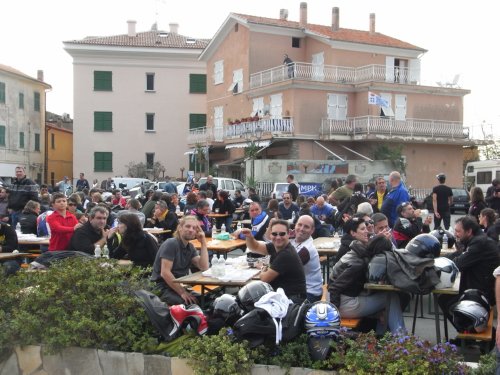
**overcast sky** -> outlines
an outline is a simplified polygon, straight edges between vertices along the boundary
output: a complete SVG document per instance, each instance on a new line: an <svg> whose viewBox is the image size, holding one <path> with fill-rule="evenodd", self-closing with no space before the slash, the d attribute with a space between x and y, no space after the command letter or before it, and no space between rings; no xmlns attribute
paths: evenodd
<svg viewBox="0 0 500 375"><path fill-rule="evenodd" d="M62 42L92 36L107 36L127 33L127 19L137 20L136 31L147 31L156 20L160 29L168 30L168 23L179 22L179 33L198 38L212 38L230 12L235 12L267 17L278 18L280 8L289 9L289 19L299 21L299 0L85 0L3 0L2 4L0 28L0 63L11 66L35 78L37 69L44 69L45 81L54 88L47 95L47 109L58 114L67 113L73 115L72 59L63 49ZM498 6L495 1L423 0L412 2L401 0L368 1L364 0L308 0L308 23L331 25L331 7L340 7L340 27L364 30L368 30L370 13L376 13L376 31L397 38L428 50L422 59L421 76L423 83L435 85L437 81L452 81L455 74L460 74L459 85L473 92L465 98L465 126L474 126L473 132L479 131L481 122L500 128L500 106L497 102L500 79L498 65L494 56L499 52L496 40L498 33Z"/></svg>

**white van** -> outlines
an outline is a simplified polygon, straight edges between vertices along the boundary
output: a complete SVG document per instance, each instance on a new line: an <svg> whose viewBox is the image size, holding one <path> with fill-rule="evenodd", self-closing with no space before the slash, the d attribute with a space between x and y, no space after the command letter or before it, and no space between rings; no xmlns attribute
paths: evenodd
<svg viewBox="0 0 500 375"><path fill-rule="evenodd" d="M124 189L130 190L132 188L138 186L144 187L146 189L153 185L154 183L148 179L143 178L121 177L113 177L112 179L117 189L119 188Z"/></svg>
<svg viewBox="0 0 500 375"><path fill-rule="evenodd" d="M240 190L245 199L248 195L246 190L247 188L242 182L236 179L220 177L213 177L213 183L217 186L217 190L224 190L229 192L231 198L234 198L234 194L235 190ZM198 182L198 187L207 182L206 181L206 177L201 177Z"/></svg>

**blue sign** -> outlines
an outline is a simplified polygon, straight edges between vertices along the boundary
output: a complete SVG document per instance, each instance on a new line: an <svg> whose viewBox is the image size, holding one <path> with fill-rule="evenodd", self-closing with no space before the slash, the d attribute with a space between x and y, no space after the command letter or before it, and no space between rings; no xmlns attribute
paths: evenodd
<svg viewBox="0 0 500 375"><path fill-rule="evenodd" d="M322 184L320 183L299 183L299 193L300 195L311 196L315 197L321 195L322 193Z"/></svg>

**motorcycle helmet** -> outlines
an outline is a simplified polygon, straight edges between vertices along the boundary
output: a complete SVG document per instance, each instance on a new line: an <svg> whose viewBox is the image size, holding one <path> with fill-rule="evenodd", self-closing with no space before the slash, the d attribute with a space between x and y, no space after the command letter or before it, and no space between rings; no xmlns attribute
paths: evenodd
<svg viewBox="0 0 500 375"><path fill-rule="evenodd" d="M430 234L437 238L441 245L442 245L443 237L445 233L448 239L448 248L452 248L456 242L455 237L452 233L448 231L441 228L439 228L430 232Z"/></svg>
<svg viewBox="0 0 500 375"><path fill-rule="evenodd" d="M215 299L213 307L213 317L221 317L227 323L231 324L241 317L242 311L237 301L236 296L229 294L223 294L223 295Z"/></svg>
<svg viewBox="0 0 500 375"><path fill-rule="evenodd" d="M479 333L484 332L487 328L489 318L490 306L487 298L484 293L476 289L467 289L459 299L458 303L451 308L452 322L455 327L460 333L465 331Z"/></svg>
<svg viewBox="0 0 500 375"><path fill-rule="evenodd" d="M434 287L437 289L448 288L452 287L459 272L458 268L453 261L447 258L443 257L439 257L434 259L434 265L440 278L440 282Z"/></svg>
<svg viewBox="0 0 500 375"><path fill-rule="evenodd" d="M307 334L314 337L338 337L340 326L340 314L337 308L330 302L319 301L313 304L306 313L305 318L305 326Z"/></svg>
<svg viewBox="0 0 500 375"><path fill-rule="evenodd" d="M239 290L238 295L238 300L246 312L250 311L254 309L254 303L258 301L262 296L270 292L274 291L272 287L268 283L261 281L256 280L249 283Z"/></svg>
<svg viewBox="0 0 500 375"><path fill-rule="evenodd" d="M185 328L189 327L200 335L205 334L208 328L208 324L205 316L201 308L197 305L190 305L187 307L182 304L178 305L174 305L170 307L170 314L175 323L177 327L181 328Z"/></svg>
<svg viewBox="0 0 500 375"><path fill-rule="evenodd" d="M415 237L409 242L405 248L407 251L421 258L434 258L439 257L441 249L441 245L437 239L437 238L429 234L420 234Z"/></svg>

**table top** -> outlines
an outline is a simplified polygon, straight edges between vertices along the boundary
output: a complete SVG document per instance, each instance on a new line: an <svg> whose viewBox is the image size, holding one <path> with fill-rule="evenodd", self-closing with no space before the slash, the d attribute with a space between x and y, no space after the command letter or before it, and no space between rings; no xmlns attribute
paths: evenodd
<svg viewBox="0 0 500 375"><path fill-rule="evenodd" d="M321 255L336 255L340 246L340 240L339 238L329 237L319 237L315 239L314 238L313 243L317 250L320 256Z"/></svg>
<svg viewBox="0 0 500 375"><path fill-rule="evenodd" d="M30 253L20 253L22 252L14 253L10 252L12 253L4 252L6 253L0 253L0 260L6 260L19 258L24 257L30 255Z"/></svg>
<svg viewBox="0 0 500 375"><path fill-rule="evenodd" d="M30 236L24 237L20 236L19 238L18 236L18 244L21 245L49 245L50 239L49 237L42 237Z"/></svg>
<svg viewBox="0 0 500 375"><path fill-rule="evenodd" d="M230 216L230 214L228 213L209 213L207 216L211 218L224 218Z"/></svg>
<svg viewBox="0 0 500 375"><path fill-rule="evenodd" d="M229 252L234 250L237 248L243 247L246 245L246 241L241 239L223 240L212 240L207 239L207 249L212 251L221 252ZM201 243L197 239L189 241L194 245L197 250L201 249Z"/></svg>
<svg viewBox="0 0 500 375"><path fill-rule="evenodd" d="M203 272L200 271L192 274L175 279L174 282L179 283L187 285L206 285L229 286L243 286L252 281L255 276L261 271L257 269L252 269L253 273L247 275L250 276L244 280L239 280L235 281L231 280L223 280L209 276L203 276Z"/></svg>
<svg viewBox="0 0 500 375"><path fill-rule="evenodd" d="M456 277L455 281L453 286L448 288L435 289L431 292L434 294L442 294L455 295L459 293L460 277ZM397 288L392 285L388 284L365 283L364 288L368 290L389 291L399 291L402 289Z"/></svg>
<svg viewBox="0 0 500 375"><path fill-rule="evenodd" d="M143 228L143 230L151 234L156 235L168 233L172 232L171 231L170 229L156 228Z"/></svg>

